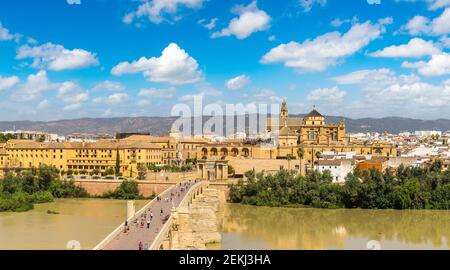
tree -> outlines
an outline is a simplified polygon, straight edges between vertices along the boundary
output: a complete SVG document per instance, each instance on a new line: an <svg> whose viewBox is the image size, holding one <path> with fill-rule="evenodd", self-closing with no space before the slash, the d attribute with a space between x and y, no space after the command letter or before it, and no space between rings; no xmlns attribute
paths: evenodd
<svg viewBox="0 0 450 270"><path fill-rule="evenodd" d="M121 163L120 158L119 149L117 149L116 156L115 172L115 175L118 176L120 175L120 165Z"/></svg>
<svg viewBox="0 0 450 270"><path fill-rule="evenodd" d="M141 163L139 163L137 167L138 171L138 179L141 180L145 180L147 173L147 169L145 165Z"/></svg>
<svg viewBox="0 0 450 270"><path fill-rule="evenodd" d="M305 153L303 148L298 148L297 151L297 155L299 158L299 162L300 172L299 172L301 175L303 170L302 165L302 161L304 157L304 155Z"/></svg>
<svg viewBox="0 0 450 270"><path fill-rule="evenodd" d="M102 197L110 198L126 200L141 199L145 198L140 194L138 184L136 181L130 180L124 180L114 191L105 193Z"/></svg>
<svg viewBox="0 0 450 270"><path fill-rule="evenodd" d="M110 167L105 171L106 175L111 176L115 174L115 172L113 168L111 167Z"/></svg>
<svg viewBox="0 0 450 270"><path fill-rule="evenodd" d="M235 173L235 169L230 165L228 165L228 175L234 175Z"/></svg>

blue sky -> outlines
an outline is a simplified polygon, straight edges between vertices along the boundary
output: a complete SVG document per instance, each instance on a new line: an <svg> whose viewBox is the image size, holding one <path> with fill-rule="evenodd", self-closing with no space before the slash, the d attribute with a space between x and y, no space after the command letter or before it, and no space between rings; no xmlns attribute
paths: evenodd
<svg viewBox="0 0 450 270"><path fill-rule="evenodd" d="M369 117L400 116L427 119L450 118L450 0L282 0L232 0L228 1L208 0L6 0L0 2L0 106L4 109L0 120L49 120L88 117L153 116L169 115L171 107L178 103L191 103L193 95L202 95L208 103L228 104L243 103L278 103L286 96L291 113L303 113L311 110L314 104L324 114L358 118Z"/></svg>

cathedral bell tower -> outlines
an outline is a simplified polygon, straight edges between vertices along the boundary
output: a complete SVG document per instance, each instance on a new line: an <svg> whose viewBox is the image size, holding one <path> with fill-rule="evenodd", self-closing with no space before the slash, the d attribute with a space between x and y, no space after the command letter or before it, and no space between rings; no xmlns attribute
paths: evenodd
<svg viewBox="0 0 450 270"><path fill-rule="evenodd" d="M288 110L286 100L284 97L282 104L280 115L281 118L287 119L288 115Z"/></svg>

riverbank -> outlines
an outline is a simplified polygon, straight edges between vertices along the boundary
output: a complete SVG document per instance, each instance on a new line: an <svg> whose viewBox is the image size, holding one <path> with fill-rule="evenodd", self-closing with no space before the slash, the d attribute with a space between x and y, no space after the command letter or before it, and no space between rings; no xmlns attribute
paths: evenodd
<svg viewBox="0 0 450 270"><path fill-rule="evenodd" d="M225 204L224 208L220 231L222 236L221 244L208 245L208 249L240 250L245 249L255 250L266 249L321 250L326 249L349 250L366 250L370 240L378 241L383 249L430 249L435 250L442 249L446 250L450 249L450 210L403 210L343 209L291 208L265 207L236 204Z"/></svg>
<svg viewBox="0 0 450 270"><path fill-rule="evenodd" d="M81 249L91 249L114 229L126 219L127 211L127 202L123 200L83 198L81 199L57 199L53 202L49 203L37 204L34 209L26 212L4 212L0 213L0 250L10 249L17 250L22 250L26 249L35 250L65 250L68 242L72 240L78 241L81 245ZM148 201L137 200L135 203L136 209L142 208ZM59 214L49 214L48 211L56 212Z"/></svg>
<svg viewBox="0 0 450 270"><path fill-rule="evenodd" d="M257 174L251 171L246 173L246 182L241 181L230 186L230 202L259 206L267 206L280 207L293 206L302 207L307 206L317 208L338 208L387 209L439 209L443 210L450 209L450 171L442 171L442 163L438 160L433 163L431 167L426 169L400 166L396 171L387 170L380 172L374 169L363 171L356 170L347 176L344 184L334 183L330 172L326 170L322 173L317 171L309 171L306 176L299 176L294 172L282 170L274 175Z"/></svg>
<svg viewBox="0 0 450 270"><path fill-rule="evenodd" d="M54 166L41 166L38 168L34 168L14 173L10 172L4 178L0 180L0 212L23 212L31 210L37 204L52 202L58 198L86 198L91 197L128 200L151 199L157 195L153 193L151 196L143 196L140 192L137 181L128 180L124 180L119 183L114 190L109 190L98 196L91 196L84 187L77 185L72 181L64 181L59 178L59 172Z"/></svg>

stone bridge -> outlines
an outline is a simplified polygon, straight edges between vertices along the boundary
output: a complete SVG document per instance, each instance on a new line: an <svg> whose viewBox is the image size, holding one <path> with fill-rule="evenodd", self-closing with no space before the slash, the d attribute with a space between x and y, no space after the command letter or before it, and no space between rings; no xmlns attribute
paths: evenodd
<svg viewBox="0 0 450 270"><path fill-rule="evenodd" d="M221 236L218 231L219 227L218 217L217 213L220 209L221 203L225 200L223 194L219 190L211 188L209 182L190 181L171 186L159 195L160 201L156 198L150 202L134 214L129 215L127 221L128 229L126 229L125 222L120 225L109 235L94 248L94 250L131 250L146 249L150 250L171 249L204 249L206 244L216 242L220 242ZM150 213L154 215L150 220Z"/></svg>

